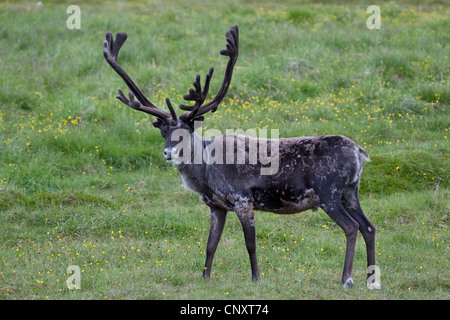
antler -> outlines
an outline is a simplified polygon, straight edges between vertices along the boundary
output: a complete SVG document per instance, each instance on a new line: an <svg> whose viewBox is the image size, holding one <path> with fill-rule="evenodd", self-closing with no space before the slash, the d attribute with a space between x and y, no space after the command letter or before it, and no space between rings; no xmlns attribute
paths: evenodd
<svg viewBox="0 0 450 320"><path fill-rule="evenodd" d="M220 50L220 54L230 57L225 73L223 81L219 90L215 97L209 102L203 105L205 99L208 92L210 79L214 70L212 67L206 77L205 84L203 92L201 92L200 83L200 77L198 74L195 82L193 84L196 90L192 89L189 90L189 94L182 97L186 100L195 101L195 105L191 106L180 105L179 107L183 110L189 110L189 112L182 115L179 117L184 121L188 121L193 119L197 119L208 112L215 112L218 106L224 98L230 85L233 72L234 66L238 58L239 44L239 35L238 26L234 24L226 33L227 49Z"/></svg>
<svg viewBox="0 0 450 320"><path fill-rule="evenodd" d="M185 118L185 122L191 119L198 119L203 120L203 117L199 116L196 116L200 108L203 104L208 94L210 81L213 73L215 69L211 67L209 73L207 74L203 91L201 89L200 79L200 75L197 75L196 79L193 83L195 90L191 88L188 95L184 95L183 98L188 101L195 101L195 104L192 106L181 104L180 103L179 108L186 111L190 111Z"/></svg>
<svg viewBox="0 0 450 320"><path fill-rule="evenodd" d="M195 104L191 106L180 104L180 108L188 112L179 117L185 122L198 119L204 120L202 115L208 112L215 112L218 106L225 96L229 88L235 63L236 63L238 56L239 39L238 26L234 24L226 33L227 48L220 51L221 54L229 57L229 61L227 66L222 84L216 96L209 102L205 104L204 103L208 94L210 81L214 70L212 67L207 75L203 91L201 90L200 77L198 74L193 84L195 89L190 89L189 94L182 97L188 101L195 101ZM117 98L125 104L136 110L142 111L157 117L158 121L153 124L156 126L173 121L177 122L177 115L168 97L166 103L169 109L170 113L158 108L148 100L124 70L118 65L118 55L120 50L127 38L127 33L117 33L115 42L111 32L107 32L103 50L105 59L124 81L131 91L127 98L123 91L119 88Z"/></svg>
<svg viewBox="0 0 450 320"><path fill-rule="evenodd" d="M144 95L124 70L120 66L118 63L118 56L120 48L122 47L127 38L127 33L117 33L115 42L111 32L107 32L103 50L104 56L106 60L110 65L119 75L124 81L131 91L128 100L120 87L118 90L119 95L115 97L120 100L125 104L134 109L148 113L166 122L171 118L176 121L176 113L168 100L166 99L170 112L170 113L159 109L147 99Z"/></svg>

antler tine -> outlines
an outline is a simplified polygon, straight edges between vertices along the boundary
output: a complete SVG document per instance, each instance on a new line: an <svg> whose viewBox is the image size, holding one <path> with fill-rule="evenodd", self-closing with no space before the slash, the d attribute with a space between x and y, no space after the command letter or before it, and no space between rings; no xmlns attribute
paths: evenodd
<svg viewBox="0 0 450 320"><path fill-rule="evenodd" d="M107 32L103 47L103 53L106 60L110 65L119 75L124 81L131 91L129 94L129 101L119 87L118 91L119 95L115 97L120 100L125 104L134 109L148 113L161 119L167 121L174 114L159 109L148 100L128 75L120 66L118 63L118 56L120 50L127 38L127 33L117 33L115 42L111 32ZM136 95L137 100L134 99Z"/></svg>
<svg viewBox="0 0 450 320"><path fill-rule="evenodd" d="M180 118L185 121L191 120L195 117L199 117L208 112L215 112L218 106L224 98L229 88L233 72L234 66L238 58L239 44L239 35L238 26L234 24L226 33L226 49L221 50L220 54L230 57L228 62L223 81L219 90L215 97L209 102L203 105L197 106L197 103L191 107L183 105L179 105L182 110L189 110L190 112L183 114ZM209 86L210 77L212 76L212 72L210 70L209 76L209 80L207 75L207 85L205 82L205 88ZM191 98L194 94L194 92L191 88L190 95L187 95L187 98ZM196 82L194 82L194 87L196 86Z"/></svg>
<svg viewBox="0 0 450 320"><path fill-rule="evenodd" d="M170 111L172 118L176 123L177 120L177 116L174 108L171 103L170 99L167 96L165 101Z"/></svg>
<svg viewBox="0 0 450 320"><path fill-rule="evenodd" d="M195 104L191 106L182 104L179 105L179 108L186 111L190 111L187 118L185 118L185 121L195 118L196 115L199 109L203 104L207 97L210 85L210 81L214 71L214 68L211 68L206 76L203 92L201 88L200 75L196 75L196 80L192 83L195 89L189 89L189 94L183 96L184 99L188 101L195 101Z"/></svg>

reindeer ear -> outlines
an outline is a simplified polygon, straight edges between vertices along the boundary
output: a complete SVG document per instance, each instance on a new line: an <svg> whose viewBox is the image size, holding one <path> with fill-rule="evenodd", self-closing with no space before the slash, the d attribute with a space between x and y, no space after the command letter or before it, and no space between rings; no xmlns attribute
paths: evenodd
<svg viewBox="0 0 450 320"><path fill-rule="evenodd" d="M195 117L192 122L199 121L204 121L204 116L197 116L199 117Z"/></svg>
<svg viewBox="0 0 450 320"><path fill-rule="evenodd" d="M192 130L196 129L195 128L195 122L202 122L204 121L204 117L202 116L198 116L188 122L187 124L189 125Z"/></svg>
<svg viewBox="0 0 450 320"><path fill-rule="evenodd" d="M156 121L152 122L152 125L156 128L161 128L161 127L164 123L164 121L158 118Z"/></svg>

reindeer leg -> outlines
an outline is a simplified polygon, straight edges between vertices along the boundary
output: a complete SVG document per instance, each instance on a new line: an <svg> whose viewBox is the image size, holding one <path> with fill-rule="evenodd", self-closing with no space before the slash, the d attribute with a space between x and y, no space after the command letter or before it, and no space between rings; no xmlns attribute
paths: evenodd
<svg viewBox="0 0 450 320"><path fill-rule="evenodd" d="M249 254L251 266L252 274L252 280L256 281L260 280L260 275L256 255L256 237L255 226L254 213L253 209L249 208L245 208L243 209L239 208L236 212L238 216L242 226L247 250Z"/></svg>
<svg viewBox="0 0 450 320"><path fill-rule="evenodd" d="M342 203L346 210L351 216L354 219L359 223L359 229L364 239L366 245L367 255L367 270L368 274L367 275L368 281L375 271L371 269L376 266L375 261L375 232L376 230L372 223L366 217L361 208L358 196L358 186L354 187L350 187L344 190ZM380 284L376 281L376 277L371 283L368 283L369 288L380 288Z"/></svg>
<svg viewBox="0 0 450 320"><path fill-rule="evenodd" d="M210 216L210 231L207 245L207 249L206 251L207 255L205 265L202 276L203 279L209 279L214 255L216 250L225 225L227 213L225 210L211 207Z"/></svg>
<svg viewBox="0 0 450 320"><path fill-rule="evenodd" d="M344 288L348 288L353 286L352 271L354 257L354 253L356 244L357 234L359 228L359 224L353 219L345 209L342 204L340 200L334 199L326 195L320 198L321 202L321 206L326 213L343 229L346 237L346 251L342 281Z"/></svg>
<svg viewBox="0 0 450 320"><path fill-rule="evenodd" d="M346 251L342 281L344 288L349 288L353 286L352 272L357 235L359 224L355 220L350 217L341 204L339 204L336 208L326 211L329 216L343 229L346 237Z"/></svg>

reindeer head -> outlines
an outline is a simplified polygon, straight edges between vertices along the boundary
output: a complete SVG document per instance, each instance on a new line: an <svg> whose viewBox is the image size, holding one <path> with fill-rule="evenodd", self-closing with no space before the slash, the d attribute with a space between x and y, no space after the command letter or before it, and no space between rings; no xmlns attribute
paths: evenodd
<svg viewBox="0 0 450 320"><path fill-rule="evenodd" d="M118 91L119 95L115 97L133 109L145 112L158 118L153 122L153 126L159 128L165 140L165 144L164 155L167 160L171 160L171 157L174 153L172 149L176 143L171 138L175 130L182 129L186 130L191 134L194 130L194 121L203 121L203 115L209 112L215 112L217 108L227 93L231 80L234 67L238 57L239 38L237 25L231 27L226 33L227 48L220 51L221 54L229 57L229 61L227 66L222 84L217 94L210 102L204 103L208 94L210 81L213 74L214 69L210 68L209 72L206 76L205 83L203 89L201 88L200 75L197 75L196 79L193 83L194 88L189 89L189 94L182 96L185 100L194 102L194 105L186 105L180 104L179 108L186 112L178 117L168 97L166 101L169 112L160 109L150 102L144 95L118 63L118 57L119 51L127 38L127 33L117 33L114 41L112 33L107 32L103 50L105 59L124 81L131 91L127 97L119 87Z"/></svg>

